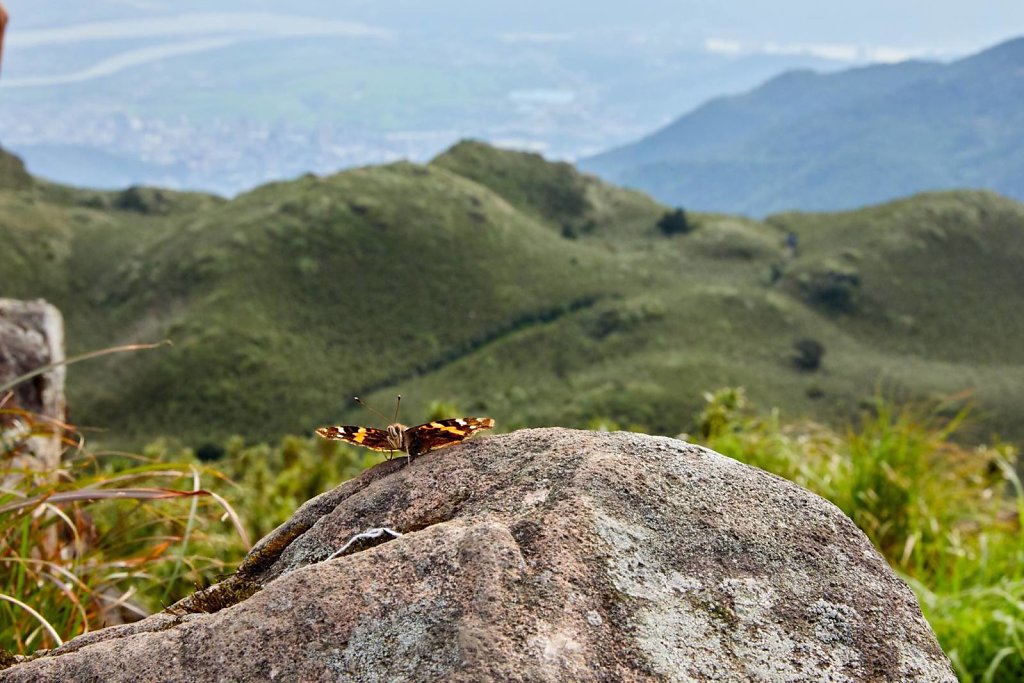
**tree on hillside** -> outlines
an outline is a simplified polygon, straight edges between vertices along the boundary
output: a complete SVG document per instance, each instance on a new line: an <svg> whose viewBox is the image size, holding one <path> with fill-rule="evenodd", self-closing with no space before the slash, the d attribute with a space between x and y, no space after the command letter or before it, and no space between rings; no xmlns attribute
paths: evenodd
<svg viewBox="0 0 1024 683"><path fill-rule="evenodd" d="M693 230L694 226L689 220L685 210L681 207L664 213L656 225L663 235L668 236L687 233Z"/></svg>

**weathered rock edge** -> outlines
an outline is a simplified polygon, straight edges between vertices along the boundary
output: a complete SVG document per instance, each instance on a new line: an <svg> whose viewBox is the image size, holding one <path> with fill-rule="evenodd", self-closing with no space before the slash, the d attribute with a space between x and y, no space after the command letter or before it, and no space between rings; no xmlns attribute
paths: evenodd
<svg viewBox="0 0 1024 683"><path fill-rule="evenodd" d="M44 656L0 672L0 681L254 681L261 680L430 681L729 681L956 681L912 594L849 519L827 501L780 478L679 440L635 434L536 429L472 441L412 461L384 463L303 505L290 520L261 541L215 600L199 598L217 612L184 614L198 605L196 596L179 604L177 612L85 635ZM403 531L404 536L336 559L324 561L356 534L379 526Z"/></svg>
<svg viewBox="0 0 1024 683"><path fill-rule="evenodd" d="M0 298L0 384L5 384L25 374L54 363L61 363L64 359L64 328L63 317L57 308L41 299L28 301ZM57 365L44 373L14 386L13 399L7 406L20 408L39 415L41 419L60 424L64 421L66 412L64 388L66 371L64 365ZM7 471L15 472L21 469L52 471L59 466L62 449L58 434L37 434L26 438L24 451L12 462L5 463ZM0 419L0 433L7 426Z"/></svg>

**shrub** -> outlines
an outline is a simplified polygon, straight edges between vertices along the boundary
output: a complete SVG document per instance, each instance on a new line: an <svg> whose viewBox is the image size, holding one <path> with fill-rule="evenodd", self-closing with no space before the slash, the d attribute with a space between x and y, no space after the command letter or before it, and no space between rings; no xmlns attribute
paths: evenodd
<svg viewBox="0 0 1024 683"><path fill-rule="evenodd" d="M563 238L570 239L576 239L593 234L597 230L598 226L595 220L589 219L581 219L567 220L562 222L560 231Z"/></svg>
<svg viewBox="0 0 1024 683"><path fill-rule="evenodd" d="M853 266L829 261L800 274L796 280L806 300L813 305L828 312L839 313L851 313L857 311L861 280L860 272Z"/></svg>
<svg viewBox="0 0 1024 683"><path fill-rule="evenodd" d="M677 208L663 214L656 225L660 232L666 236L670 236L689 233L694 229L694 225L690 221L684 208Z"/></svg>
<svg viewBox="0 0 1024 683"><path fill-rule="evenodd" d="M161 189L138 186L132 186L117 194L113 206L118 209L149 215L167 213L170 209L169 196Z"/></svg>
<svg viewBox="0 0 1024 683"><path fill-rule="evenodd" d="M794 343L795 354L792 359L795 366L799 369L805 371L815 371L819 369L825 352L824 345L815 340L807 338L803 338Z"/></svg>
<svg viewBox="0 0 1024 683"><path fill-rule="evenodd" d="M217 461L221 459L225 456L226 450L221 445L212 443L204 443L196 448L195 455L202 462L206 462Z"/></svg>
<svg viewBox="0 0 1024 683"><path fill-rule="evenodd" d="M624 302L616 302L607 306L600 308L584 317L584 329L587 335L596 340L601 340L615 333L624 332L631 330L648 323L659 320L665 316L664 306L659 302L650 300L633 300Z"/></svg>

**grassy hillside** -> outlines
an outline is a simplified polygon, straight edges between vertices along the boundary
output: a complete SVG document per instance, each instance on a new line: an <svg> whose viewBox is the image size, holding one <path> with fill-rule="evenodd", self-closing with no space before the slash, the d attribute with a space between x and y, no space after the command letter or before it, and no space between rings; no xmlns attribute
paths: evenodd
<svg viewBox="0 0 1024 683"><path fill-rule="evenodd" d="M464 140L433 160L430 166L443 168L486 187L524 213L554 228L564 237L613 236L618 238L652 236L658 219L665 211L664 207L642 193L613 186L592 176L581 174L571 164L546 162L539 154L507 152L502 153L483 143Z"/></svg>
<svg viewBox="0 0 1024 683"><path fill-rule="evenodd" d="M1024 292L1024 206L992 194L963 192L923 195L876 208L841 214L783 214L762 222L727 215L691 214L692 232L667 238L655 227L666 206L537 157L464 142L425 166L401 163L264 186L234 200L140 188L114 193L72 190L40 182L0 192L0 269L4 296L48 298L67 316L69 352L131 342L172 339L174 347L78 365L69 374L72 417L79 424L108 430L92 437L113 445L135 445L164 434L193 446L241 433L251 442L301 432L335 419L378 422L349 403L355 393L386 409L401 391L408 422L425 417L433 401L496 417L502 429L522 425L615 423L674 434L689 427L707 388L743 384L758 403L831 420L849 418L882 386L903 396L947 394L973 388L981 402L982 428L1023 440L1024 352L1018 347ZM795 259L781 246L788 231L800 236ZM819 366L807 361L823 350Z"/></svg>
<svg viewBox="0 0 1024 683"><path fill-rule="evenodd" d="M739 211L758 216L786 209L827 210L851 208L888 200L926 190L972 187L994 190L1024 200L1024 157L1019 153L1024 145L1024 116L1019 105L1024 94L1024 41L1021 37L951 64L912 62L858 68L834 74L793 72L776 78L747 94L714 100L639 141L582 161L582 167L618 183L639 188L666 202L699 209Z"/></svg>
<svg viewBox="0 0 1024 683"><path fill-rule="evenodd" d="M28 187L32 184L32 180L25 170L24 163L17 157L6 152L0 147L0 189L24 189Z"/></svg>

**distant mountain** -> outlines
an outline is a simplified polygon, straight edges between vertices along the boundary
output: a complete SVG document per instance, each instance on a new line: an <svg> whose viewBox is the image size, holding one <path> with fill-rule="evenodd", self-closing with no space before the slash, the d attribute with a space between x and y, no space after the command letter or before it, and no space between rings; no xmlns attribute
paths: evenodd
<svg viewBox="0 0 1024 683"><path fill-rule="evenodd" d="M1024 41L1023 37L949 64L914 62L860 68L831 74L802 71L787 72L745 95L715 99L642 140L581 161L580 166L611 181L643 190L664 202L696 209L763 215L784 210L839 210L885 201L921 191L960 188L984 188L1024 200Z"/></svg>
<svg viewBox="0 0 1024 683"><path fill-rule="evenodd" d="M162 435L195 446L241 433L249 442L302 432L329 421L377 421L351 404L353 394L383 407L401 392L406 419L424 418L432 400L496 418L500 427L616 423L671 434L691 428L704 390L742 384L760 404L832 421L852 418L880 387L903 398L940 396L974 388L982 427L1024 441L1024 316L1024 205L987 192L929 194L842 214L781 214L763 222L728 215L688 214L689 231L667 237L657 226L668 207L540 157L464 141L426 165L399 163L270 184L231 200L144 187L112 192L78 190L27 177L15 158L0 154L0 296L50 299L66 316L69 355L123 343L172 339L174 347L94 360L69 368L69 397L74 423L106 430L89 436L96 443L135 448ZM798 237L794 255L783 246L789 232Z"/></svg>

